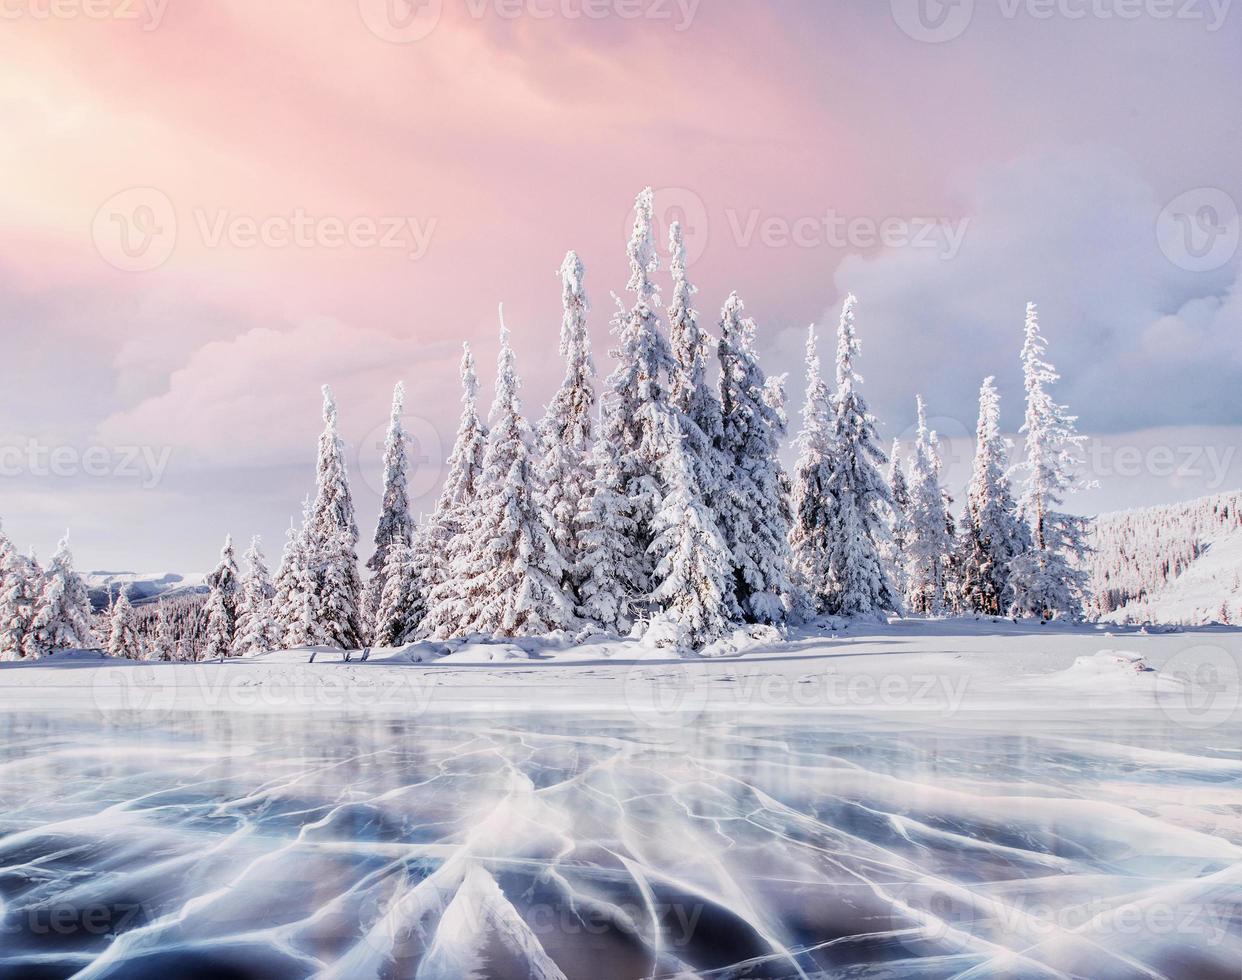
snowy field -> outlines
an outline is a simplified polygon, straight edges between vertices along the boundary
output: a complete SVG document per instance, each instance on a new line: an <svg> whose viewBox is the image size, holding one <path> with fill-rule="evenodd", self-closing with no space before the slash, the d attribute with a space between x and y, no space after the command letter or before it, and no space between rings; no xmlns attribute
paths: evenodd
<svg viewBox="0 0 1242 980"><path fill-rule="evenodd" d="M1119 629L909 622L736 641L710 659L674 662L634 642L431 645L376 652L366 664L298 650L227 664L157 665L105 662L83 655L0 668L0 816L1 976L353 978L938 977L1238 978L1242 955L1242 715L1238 710L1242 633L1220 629L1149 634Z"/></svg>

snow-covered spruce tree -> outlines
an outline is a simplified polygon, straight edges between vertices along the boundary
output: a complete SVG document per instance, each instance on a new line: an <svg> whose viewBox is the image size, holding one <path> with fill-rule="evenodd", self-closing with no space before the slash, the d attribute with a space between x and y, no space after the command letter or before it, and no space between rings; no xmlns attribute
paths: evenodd
<svg viewBox="0 0 1242 980"><path fill-rule="evenodd" d="M178 646L168 600L162 599L158 603L157 619L154 631L145 647L143 659L155 662L170 662L178 659L177 652Z"/></svg>
<svg viewBox="0 0 1242 980"><path fill-rule="evenodd" d="M520 410L519 386L514 357L502 317L495 397L489 420L490 431L470 523L461 533L475 544L454 570L456 585L433 614L438 638L478 633L499 636L538 636L569 625L573 615L572 601L563 588L564 567L538 503L532 469L532 433Z"/></svg>
<svg viewBox="0 0 1242 980"><path fill-rule="evenodd" d="M631 503L625 495L620 446L611 439L601 438L594 445L591 459L592 481L579 513L581 551L575 576L579 595L578 615L622 635L630 632L634 624L634 600L644 589L645 558L635 551L635 542L638 538ZM607 398L602 407L604 414L612 411ZM601 425L606 430L613 426Z"/></svg>
<svg viewBox="0 0 1242 980"><path fill-rule="evenodd" d="M244 557L248 567L241 583L233 648L234 656L244 656L280 649L282 634L274 613L275 589L271 580L259 536L254 536Z"/></svg>
<svg viewBox="0 0 1242 980"><path fill-rule="evenodd" d="M589 305L583 284L583 265L575 252L569 251L561 267L563 318L560 337L560 353L565 362L565 376L545 415L539 429L540 474L539 499L546 523L565 565L567 587L577 590L573 574L581 550L579 516L584 497L588 494L591 480L590 457L593 434L596 370L592 358L587 323Z"/></svg>
<svg viewBox="0 0 1242 980"><path fill-rule="evenodd" d="M1060 378L1052 364L1045 360L1047 344L1040 332L1036 306L1031 302L1027 308L1022 358L1026 396L1025 421L1021 431L1026 437L1024 461L1016 468L1024 476L1018 511L1030 529L1031 547L1011 563L1014 596L1013 613L1023 616L1081 618L1089 578L1082 565L1089 552L1086 519L1059 511L1066 494L1079 489L1083 438L1076 433L1076 417L1054 401L1048 389Z"/></svg>
<svg viewBox="0 0 1242 980"><path fill-rule="evenodd" d="M374 551L366 564L372 573L364 592L365 619L368 624L374 623L386 582L386 568L389 550L396 541L410 542L413 538L416 525L410 511L408 492L408 460L407 455L408 437L402 421L405 399L405 384L398 382L394 389L390 420L385 442L382 506L374 537Z"/></svg>
<svg viewBox="0 0 1242 980"><path fill-rule="evenodd" d="M784 620L790 595L789 568L789 522L787 509L782 506L785 480L778 456L786 425L782 411L770 402L772 396L754 349L755 323L744 315L744 304L734 292L723 307L718 348L721 371L719 383L721 426L717 444L723 463L723 476L715 500L719 527L729 550L732 569L726 600L732 609L733 599L746 620L769 623Z"/></svg>
<svg viewBox="0 0 1242 980"><path fill-rule="evenodd" d="M650 580L653 569L648 551L654 536L654 519L661 500L661 484L667 440L662 438L670 408L664 381L674 367L670 347L659 327L657 311L660 298L652 277L660 262L652 240L653 194L648 187L636 198L635 221L627 249L631 273L626 289L635 295L633 305L626 311L618 300L618 311L611 324L618 344L612 352L617 365L605 384L610 402L600 437L614 442L620 447L620 482L614 490L629 501L632 517L628 528L634 536L626 548L640 559L639 594L630 598L621 618L636 619L651 592Z"/></svg>
<svg viewBox="0 0 1242 980"><path fill-rule="evenodd" d="M459 580L455 571L464 563L475 544L464 532L473 514L488 434L477 408L478 383L474 359L468 344L463 344L461 371L463 409L453 448L446 465L446 478L431 518L412 541L426 610L426 620L419 629L420 634L455 634L463 616Z"/></svg>
<svg viewBox="0 0 1242 980"><path fill-rule="evenodd" d="M814 325L809 329L806 347L807 387L802 414L802 426L795 443L798 453L792 484L792 525L790 535L792 577L803 606L798 612L807 618L826 611L835 590L831 573L830 558L836 516L834 502L830 490L835 453L834 444L834 410L831 392L822 375L815 330Z"/></svg>
<svg viewBox="0 0 1242 980"><path fill-rule="evenodd" d="M666 488L655 521L655 537L651 546L654 566L652 601L660 611L653 617L648 636L657 644L695 651L728 633L732 617L727 596L733 571L728 547L698 486L685 439L675 416L666 416L663 438L669 443L663 455L666 470L663 477Z"/></svg>
<svg viewBox="0 0 1242 980"><path fill-rule="evenodd" d="M946 573L953 544L948 534L945 504L940 482L941 463L935 434L928 431L924 403L920 395L917 400L918 430L910 478L910 536L907 546L908 605L912 612L927 616L943 616L946 606Z"/></svg>
<svg viewBox="0 0 1242 980"><path fill-rule="evenodd" d="M883 549L886 566L895 590L902 597L908 595L907 566L908 562L908 548L911 536L910 507L910 491L901 454L900 440L894 439L890 455L888 482L890 493L890 535Z"/></svg>
<svg viewBox="0 0 1242 980"><path fill-rule="evenodd" d="M208 576L207 581L210 591L206 605L207 623L207 644L203 654L206 659L222 659L233 655L237 627L238 609L242 593L240 579L231 535L227 535L220 554L220 560L215 570Z"/></svg>
<svg viewBox="0 0 1242 980"><path fill-rule="evenodd" d="M1012 562L1029 547L1029 531L1019 518L1008 475L1009 467L1005 442L1000 431L1000 399L992 377L984 379L980 392L975 456L966 505L959 531L960 553L961 600L964 610L994 616L1006 614L1012 603L1014 595L1010 579Z"/></svg>
<svg viewBox="0 0 1242 980"><path fill-rule="evenodd" d="M358 570L357 545L359 536L348 478L343 441L339 437L337 408L330 388L325 384L323 412L325 427L319 442L316 492L311 512L308 553L315 555L314 618L329 644L352 650L362 645L365 635L362 611L362 585Z"/></svg>
<svg viewBox="0 0 1242 980"><path fill-rule="evenodd" d="M698 290L686 278L686 252L681 224L674 221L670 227L670 270L674 285L672 301L667 311L672 362L670 370L668 398L672 408L683 414L682 427L684 448L694 469L697 483L704 498L714 511L714 499L723 488L726 464L718 445L723 436L720 402L707 379L707 368L713 345L713 339L700 325L698 312L693 308L693 297Z"/></svg>
<svg viewBox="0 0 1242 980"><path fill-rule="evenodd" d="M135 660L141 658L141 642L135 627L133 608L128 596L126 587L122 586L111 610L109 636L107 647L108 656Z"/></svg>
<svg viewBox="0 0 1242 980"><path fill-rule="evenodd" d="M372 642L379 647L396 647L412 639L423 620L426 612L421 587L419 565L414 548L406 541L398 538L391 542L385 569L384 586L375 620Z"/></svg>
<svg viewBox="0 0 1242 980"><path fill-rule="evenodd" d="M844 616L881 616L887 611L901 611L901 601L888 580L880 550L887 533L885 517L890 502L888 486L879 467L888 462L880 445L876 422L858 388L862 381L853 364L861 349L854 327L857 299L851 294L845 300L838 330L832 447L835 456L829 488L837 509L837 524L829 542L833 591L829 599L829 612Z"/></svg>
<svg viewBox="0 0 1242 980"><path fill-rule="evenodd" d="M42 586L31 627L32 640L28 647L28 656L47 656L59 650L87 647L91 641L91 607L86 586L74 570L66 531L42 579Z"/></svg>
<svg viewBox="0 0 1242 980"><path fill-rule="evenodd" d="M273 583L274 589L272 604L274 617L281 635L281 643L286 643L290 638L300 617L301 600L298 592L301 579L302 556L301 552L302 532L292 519L285 534L285 541L279 566ZM304 515L310 506L304 501Z"/></svg>
<svg viewBox="0 0 1242 980"><path fill-rule="evenodd" d="M35 611L42 585L40 572L35 561L20 554L5 539L0 545L8 545L3 565L0 569L0 660L15 661L38 653L32 649L34 642L32 630Z"/></svg>

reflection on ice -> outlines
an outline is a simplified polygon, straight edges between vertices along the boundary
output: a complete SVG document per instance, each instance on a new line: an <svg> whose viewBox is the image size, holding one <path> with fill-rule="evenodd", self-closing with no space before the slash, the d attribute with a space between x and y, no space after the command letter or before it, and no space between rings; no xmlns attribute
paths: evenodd
<svg viewBox="0 0 1242 980"><path fill-rule="evenodd" d="M203 715L139 734L30 715L0 721L0 977L86 977L647 977L1237 977L1242 954L1242 743L1234 732L1194 733L1140 719L1093 724L1093 728L919 727L828 716L785 727L703 719L682 732L585 715L550 721L485 717L422 721Z"/></svg>

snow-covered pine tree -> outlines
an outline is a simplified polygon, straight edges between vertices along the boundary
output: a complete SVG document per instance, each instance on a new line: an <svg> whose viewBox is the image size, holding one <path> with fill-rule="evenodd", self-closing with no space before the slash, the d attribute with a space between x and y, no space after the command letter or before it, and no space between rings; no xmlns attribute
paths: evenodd
<svg viewBox="0 0 1242 980"><path fill-rule="evenodd" d="M91 641L91 607L86 586L74 570L66 531L42 579L42 586L31 627L32 640L28 647L28 656L48 656L59 650L87 647Z"/></svg>
<svg viewBox="0 0 1242 980"><path fill-rule="evenodd" d="M643 594L646 561L634 550L638 536L630 500L625 496L620 445L611 439L601 437L593 446L591 461L592 479L587 496L583 499L579 516L581 551L575 576L579 594L578 615L622 635L630 633L635 621L635 599ZM611 412L610 399L605 399L602 412ZM603 430L613 426L600 425Z"/></svg>
<svg viewBox="0 0 1242 980"><path fill-rule="evenodd" d="M656 536L651 546L654 567L652 601L660 610L653 618L647 637L657 644L695 651L728 633L731 618L728 596L733 569L727 544L717 527L714 514L705 504L677 417L668 414L663 435L668 444L662 455L666 469L662 479L666 488L655 521Z"/></svg>
<svg viewBox="0 0 1242 980"><path fill-rule="evenodd" d="M700 325L698 312L693 308L693 298L698 290L688 280L686 273L686 252L682 228L678 221L670 225L670 270L674 285L672 301L667 311L672 362L670 370L668 399L671 407L683 415L682 426L684 449L695 471L697 483L710 508L723 486L726 464L718 446L723 434L720 402L707 379L707 367L713 344L712 338Z"/></svg>
<svg viewBox="0 0 1242 980"><path fill-rule="evenodd" d="M593 435L596 369L592 359L587 322L589 306L583 283L584 267L575 251L569 251L561 267L563 317L560 338L560 353L565 362L565 376L545 415L539 429L540 474L539 499L546 523L565 565L566 575L565 586L576 592L573 572L581 550L578 521L583 499L588 494L591 480L590 457Z"/></svg>
<svg viewBox="0 0 1242 980"><path fill-rule="evenodd" d="M128 596L126 587L122 586L111 610L109 634L107 649L108 655L115 658L132 659L140 659L141 651L141 642L135 627L133 608Z"/></svg>
<svg viewBox="0 0 1242 980"><path fill-rule="evenodd" d="M390 543L384 578L385 584L376 616L372 642L379 647L395 647L409 641L415 634L426 614L421 590L419 568L414 548L404 540L396 539Z"/></svg>
<svg viewBox="0 0 1242 980"><path fill-rule="evenodd" d="M649 187L636 198L634 227L627 247L631 274L626 289L635 295L633 305L627 311L617 299L618 311L611 324L618 346L611 352L618 363L605 384L611 402L600 437L615 442L620 448L620 483L615 490L629 501L633 518L628 527L634 537L626 549L639 557L641 593L630 602L632 607L640 606L650 591L651 564L648 550L654 535L654 516L659 507L666 440L661 435L666 424L665 415L671 411L664 383L673 366L672 353L658 323L659 292L652 278L660 263L652 238L653 194ZM633 608L624 617L632 616Z"/></svg>
<svg viewBox="0 0 1242 980"><path fill-rule="evenodd" d="M477 408L478 384L474 358L468 344L463 344L461 371L463 409L453 449L447 462L445 482L430 520L418 532L412 542L427 619L419 627L419 633L452 635L459 627L465 612L458 573L475 544L464 531L473 515L488 434Z"/></svg>
<svg viewBox="0 0 1242 980"><path fill-rule="evenodd" d="M803 607L799 611L803 617L809 618L826 610L835 591L831 571L830 560L836 515L834 500L830 491L835 454L834 441L834 408L830 390L822 375L815 326L809 328L806 348L807 386L802 415L802 426L795 443L798 453L792 484L792 525L790 535L793 580Z"/></svg>
<svg viewBox="0 0 1242 980"><path fill-rule="evenodd" d="M944 497L940 483L941 464L936 436L927 429L924 400L919 396L917 400L918 430L910 478L910 536L907 546L908 605L912 612L927 616L939 616L945 613L947 564L953 544L948 535Z"/></svg>
<svg viewBox="0 0 1242 980"><path fill-rule="evenodd" d="M502 313L495 397L489 420L490 430L472 518L463 532L475 544L456 571L460 586L449 599L450 608L436 613L437 637L480 633L510 637L540 635L571 625L573 605L563 587L564 567L537 501L532 466L532 433L520 410L519 381Z"/></svg>
<svg viewBox="0 0 1242 980"><path fill-rule="evenodd" d="M273 613L283 644L289 639L299 619L301 602L298 592L302 559L300 546L302 535L292 518L285 533L285 541L279 566L274 580ZM304 502L304 514L308 509L308 504Z"/></svg>
<svg viewBox="0 0 1242 980"><path fill-rule="evenodd" d="M5 538L0 544L5 552L4 564L0 569L0 661L6 660L13 661L37 655L37 651L33 651L34 637L32 630L35 611L42 585L40 572L35 561L20 554Z"/></svg>
<svg viewBox="0 0 1242 980"><path fill-rule="evenodd" d="M1012 562L1029 547L1029 531L1019 518L1008 475L1009 467L1005 442L1000 431L1000 399L992 376L984 380L980 392L975 456L966 505L959 531L961 542L960 549L961 598L964 610L995 616L1006 614L1012 603L1014 595L1010 579Z"/></svg>
<svg viewBox="0 0 1242 980"><path fill-rule="evenodd" d="M1031 547L1012 562L1012 579L1015 592L1014 613L1025 616L1081 618L1089 580L1082 566L1089 552L1086 519L1059 511L1065 496L1081 487L1082 445L1086 438L1076 434L1076 417L1069 415L1065 406L1055 403L1048 390L1060 377L1046 358L1047 344L1040 331L1036 306L1031 302L1027 308L1022 358L1027 404L1022 432L1026 438L1024 461L1017 468L1024 476L1018 511L1030 529Z"/></svg>
<svg viewBox="0 0 1242 980"><path fill-rule="evenodd" d="M239 602L241 598L241 584L231 535L227 535L220 553L220 560L216 568L206 579L210 590L206 605L207 625L207 644L203 655L207 659L221 659L232 656L236 634Z"/></svg>
<svg viewBox="0 0 1242 980"><path fill-rule="evenodd" d="M366 565L372 574L364 590L365 621L369 624L374 623L386 581L386 568L389 548L398 540L409 542L414 538L415 522L409 508L407 447L409 438L402 421L405 401L405 386L399 381L394 388L390 420L385 442L382 506L374 537L374 550Z"/></svg>
<svg viewBox="0 0 1242 980"><path fill-rule="evenodd" d="M837 525L830 539L830 566L834 589L829 599L829 612L844 616L880 616L889 611L901 611L901 602L888 579L880 550L887 533L885 517L890 502L888 486L879 467L888 462L880 443L876 422L858 388L862 381L853 364L861 349L854 326L857 300L851 293L844 302L838 333L832 446L835 455L829 488L837 507Z"/></svg>
<svg viewBox="0 0 1242 980"><path fill-rule="evenodd" d="M789 524L787 508L782 507L785 479L778 456L786 425L782 412L770 403L771 393L754 349L755 325L737 294L733 292L722 309L718 350L721 369L719 384L721 423L717 446L724 465L717 495L705 494L705 499L714 499L719 528L729 550L732 568L725 599L732 609L734 602L746 620L769 623L784 620L791 589L789 578Z"/></svg>
<svg viewBox="0 0 1242 980"><path fill-rule="evenodd" d="M891 581L896 592L904 598L908 593L907 569L908 559L907 551L911 535L910 508L910 491L901 454L900 439L894 439L890 455L888 482L890 493L890 534L883 551Z"/></svg>
<svg viewBox="0 0 1242 980"><path fill-rule="evenodd" d="M252 539L244 558L247 563L247 569L241 583L233 648L233 656L244 656L267 652L281 648L282 631L274 614L275 588L271 580L260 538L257 534Z"/></svg>
<svg viewBox="0 0 1242 980"><path fill-rule="evenodd" d="M337 407L330 389L326 384L323 388L323 415L325 427L319 441L316 492L311 512L310 552L316 556L315 570L314 617L329 643L345 649L353 649L362 645L365 635L362 608L362 585L358 570L357 545L359 536L345 458L344 445L339 435Z"/></svg>
<svg viewBox="0 0 1242 980"><path fill-rule="evenodd" d="M153 633L145 648L143 659L155 662L170 662L178 659L177 652L178 645L170 612L168 599L161 599L158 603L157 622Z"/></svg>

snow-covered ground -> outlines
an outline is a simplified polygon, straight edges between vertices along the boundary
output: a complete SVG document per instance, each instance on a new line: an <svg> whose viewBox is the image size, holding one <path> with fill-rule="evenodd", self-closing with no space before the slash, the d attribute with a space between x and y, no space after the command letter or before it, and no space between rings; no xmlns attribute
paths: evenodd
<svg viewBox="0 0 1242 980"><path fill-rule="evenodd" d="M948 718L963 712L1019 710L1028 714L1152 707L1180 717L1236 711L1242 659L1242 630L1220 627L1150 630L1131 627L1038 625L989 620L903 620L884 625L826 626L795 631L786 637L764 627L741 632L690 660L633 640L596 639L576 644L568 637L535 640L423 643L373 651L368 661L345 662L340 651L293 650L238 660L192 664L153 664L105 659L90 653L61 654L36 663L0 664L0 707L92 711L128 724L188 710L261 711L380 710L404 714L454 710L626 711L651 722L677 724L702 712L910 711Z"/></svg>

